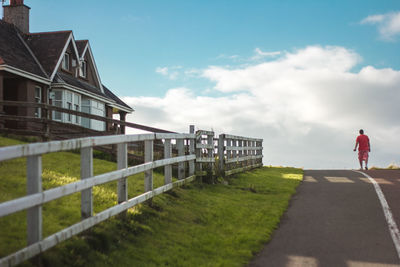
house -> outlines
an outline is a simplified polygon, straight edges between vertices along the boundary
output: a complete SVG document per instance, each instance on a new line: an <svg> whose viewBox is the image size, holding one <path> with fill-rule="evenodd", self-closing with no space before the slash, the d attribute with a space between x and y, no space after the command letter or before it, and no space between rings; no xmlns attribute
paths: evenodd
<svg viewBox="0 0 400 267"><path fill-rule="evenodd" d="M127 114L134 110L126 104L102 84L90 44L88 40L75 40L73 32L69 31L30 33L29 28L29 15L30 7L24 5L24 0L10 0L9 5L3 5L3 18L0 22L0 104L0 130L33 132L43 130L44 126L39 123L45 122L46 127L52 126L51 131L68 132L82 132L82 129L92 133L98 132L107 133L115 130L115 126L111 120L114 114L119 114L120 120L124 121ZM105 117L105 120L97 120L90 114ZM52 111L51 107L64 108ZM121 126L122 133L125 127ZM89 115L85 117L82 112Z"/></svg>

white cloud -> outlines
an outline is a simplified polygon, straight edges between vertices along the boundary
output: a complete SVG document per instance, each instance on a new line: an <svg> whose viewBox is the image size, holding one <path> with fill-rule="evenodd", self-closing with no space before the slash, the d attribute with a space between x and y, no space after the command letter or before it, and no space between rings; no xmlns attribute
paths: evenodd
<svg viewBox="0 0 400 267"><path fill-rule="evenodd" d="M400 11L396 12L392 12L384 14L372 15L365 18L361 21L361 24L375 24L378 26L378 30L381 38L385 40L394 40L394 37L400 34Z"/></svg>
<svg viewBox="0 0 400 267"><path fill-rule="evenodd" d="M385 15L371 15L367 17L361 21L361 24L375 24L381 22L385 20Z"/></svg>
<svg viewBox="0 0 400 267"><path fill-rule="evenodd" d="M229 55L222 54L218 55L216 59L229 59L234 60L239 58L239 55Z"/></svg>
<svg viewBox="0 0 400 267"><path fill-rule="evenodd" d="M155 72L161 74L165 76L168 75L168 68L166 67L157 67L155 71L157 71Z"/></svg>
<svg viewBox="0 0 400 267"><path fill-rule="evenodd" d="M201 75L203 71L199 69L191 68L192 69L185 70L184 73L186 76L191 77L197 77Z"/></svg>
<svg viewBox="0 0 400 267"><path fill-rule="evenodd" d="M255 55L250 59L253 60L259 60L265 57L274 57L280 55L281 53L280 51L270 52L264 52L259 48L255 48L254 53L255 51Z"/></svg>
<svg viewBox="0 0 400 267"><path fill-rule="evenodd" d="M177 70L182 68L182 66L174 66L169 68L167 67L157 67L155 71L160 74L167 77L171 80L176 80L178 78L179 74L179 72Z"/></svg>
<svg viewBox="0 0 400 267"><path fill-rule="evenodd" d="M389 69L378 69L372 66L365 66L357 73L350 71L361 62L361 57L353 51L342 47L330 46L325 47L311 46L290 53L288 52L275 60L243 67L229 67L211 66L203 70L203 77L215 83L214 89L225 94L223 97L197 96L189 88L177 88L168 90L165 96L152 98L146 97L128 97L123 99L135 108L136 112L127 119L139 123L186 133L190 124L194 124L199 128L238 135L264 138L264 164L285 165L312 168L332 168L357 167L356 155L352 151L356 134L361 127L371 136L372 150L371 164L386 166L393 161L399 164L400 158L400 145L396 137L400 135L398 123L400 95L400 71Z"/></svg>

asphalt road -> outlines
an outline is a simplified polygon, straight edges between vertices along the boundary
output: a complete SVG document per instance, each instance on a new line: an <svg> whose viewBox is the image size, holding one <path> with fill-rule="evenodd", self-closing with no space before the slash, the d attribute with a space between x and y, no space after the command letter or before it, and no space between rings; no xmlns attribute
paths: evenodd
<svg viewBox="0 0 400 267"><path fill-rule="evenodd" d="M290 267L295 266L324 266L361 266L365 267L380 266L400 266L400 260L390 233L386 219L373 185L368 179L361 174L348 170L305 170L304 180L298 189L291 202L289 209L282 218L280 226L275 232L272 239L248 266L271 266L275 267L286 266ZM383 193L388 195L388 203L393 212L395 220L400 219L400 172L393 172L385 175L392 177L388 180L383 173L368 171L369 176L376 177L382 188Z"/></svg>

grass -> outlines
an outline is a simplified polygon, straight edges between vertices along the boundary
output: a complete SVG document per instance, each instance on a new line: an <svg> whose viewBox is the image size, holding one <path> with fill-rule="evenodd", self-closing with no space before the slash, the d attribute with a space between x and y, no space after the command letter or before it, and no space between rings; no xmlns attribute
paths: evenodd
<svg viewBox="0 0 400 267"><path fill-rule="evenodd" d="M392 163L390 164L385 168L373 166L369 169L371 170L399 170L400 168L400 166L396 165L398 164Z"/></svg>
<svg viewBox="0 0 400 267"><path fill-rule="evenodd" d="M76 181L80 179L80 155L76 153L66 152L59 152L43 155L42 160L42 182L43 190L49 189ZM80 221L80 193L76 193L48 203L43 206L43 238L63 229L64 228ZM0 162L0 202L11 200L26 195L26 158L19 158L17 159ZM12 215L0 218L0 257L4 256L24 247L26 244L25 234L26 230L26 211L22 211ZM117 203L117 193L116 195L117 182L112 182L107 184L93 187L93 196L94 212L97 213ZM139 174L128 177L128 196L132 197L143 193L144 183L144 174ZM93 159L93 171L95 175L111 171L116 170L116 163L97 159ZM8 138L0 137L0 146L6 146L24 143ZM154 173L154 187L162 185L164 179L162 175ZM7 239L7 243L2 241Z"/></svg>
<svg viewBox="0 0 400 267"><path fill-rule="evenodd" d="M142 205L129 211L124 220L113 218L96 226L91 230L69 240L42 254L40 261L43 266L228 266L245 266L270 238L273 230L277 228L281 217L288 205L290 198L302 178L302 171L298 169L264 167L229 178L224 183L213 185L194 183L184 187L175 189L154 198L152 205ZM43 185L47 188L73 181L79 177L79 160L79 154L63 153L48 154L43 160ZM79 206L80 194L71 196L64 203L64 198L58 203L45 205L43 214L45 234L49 234L75 222L79 221ZM0 224L0 255L8 254L10 250L4 241L17 242L19 246L24 243L25 235L23 224L25 219L24 214L16 214L16 218L5 224ZM1 192L0 201L25 194L24 179L14 179L15 175L3 177L3 173L10 172L9 163L0 165L0 186ZM95 193L95 211L97 212L116 203L116 184L104 186ZM129 197L139 193L143 188L143 178L132 176L129 180ZM95 160L95 173L101 173L115 169L115 163ZM161 175L156 174L154 178L160 186L164 180ZM3 190L8 182L13 179L21 181ZM9 191L7 197L3 197L3 191ZM33 266L28 260L23 266ZM24 177L21 172L18 176Z"/></svg>

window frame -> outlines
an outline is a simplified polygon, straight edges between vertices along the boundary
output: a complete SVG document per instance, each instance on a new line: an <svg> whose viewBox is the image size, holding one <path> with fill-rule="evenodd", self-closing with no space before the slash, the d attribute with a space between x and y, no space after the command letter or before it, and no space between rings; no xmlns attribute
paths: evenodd
<svg viewBox="0 0 400 267"><path fill-rule="evenodd" d="M58 89L54 89L52 90L55 94L57 93L61 93L61 99L57 101L55 97L53 100L53 105L57 107L56 103L59 103L58 106L64 108L71 110L80 111L81 109L81 95L77 93L68 90ZM79 125L81 125L81 117L67 113L55 111L52 116L53 120L65 123L69 123ZM58 115L60 119L56 119L56 115ZM70 100L69 98L70 95Z"/></svg>
<svg viewBox="0 0 400 267"><path fill-rule="evenodd" d="M70 57L69 53L66 52L63 56L62 65L62 69L69 71L70 71Z"/></svg>
<svg viewBox="0 0 400 267"><path fill-rule="evenodd" d="M79 76L83 78L87 78L87 63L84 59L81 63L81 65L79 69Z"/></svg>
<svg viewBox="0 0 400 267"><path fill-rule="evenodd" d="M60 90L54 89L51 91L54 92L54 99L52 99L52 104L53 106L57 106L63 108L64 108L64 90ZM64 122L63 113L59 111L54 111L53 114L52 119L56 121ZM56 99L57 92L61 94L61 99ZM55 104L57 103L61 103L59 105ZM59 119L57 118L58 116L59 118Z"/></svg>
<svg viewBox="0 0 400 267"><path fill-rule="evenodd" d="M73 93L73 109L76 111L80 111L81 109L81 95L79 94ZM81 125L81 117L79 116L73 115L73 122L74 124Z"/></svg>
<svg viewBox="0 0 400 267"><path fill-rule="evenodd" d="M35 86L34 93L34 97L35 103L41 103L42 101L42 88L39 86ZM41 108L39 107L35 107L35 110L34 117L39 118L41 118ZM37 96L36 92L39 92L39 95Z"/></svg>

